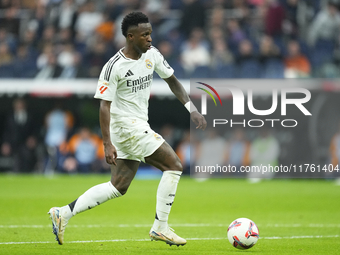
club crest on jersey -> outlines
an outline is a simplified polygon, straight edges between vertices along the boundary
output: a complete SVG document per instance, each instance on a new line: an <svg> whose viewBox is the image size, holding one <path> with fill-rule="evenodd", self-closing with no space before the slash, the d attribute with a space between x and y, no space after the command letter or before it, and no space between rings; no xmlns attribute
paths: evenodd
<svg viewBox="0 0 340 255"><path fill-rule="evenodd" d="M149 69L151 69L153 66L152 62L148 59L146 61L145 59L146 65L146 67Z"/></svg>
<svg viewBox="0 0 340 255"><path fill-rule="evenodd" d="M154 134L154 136L158 142L159 141L161 140L161 136L157 134Z"/></svg>

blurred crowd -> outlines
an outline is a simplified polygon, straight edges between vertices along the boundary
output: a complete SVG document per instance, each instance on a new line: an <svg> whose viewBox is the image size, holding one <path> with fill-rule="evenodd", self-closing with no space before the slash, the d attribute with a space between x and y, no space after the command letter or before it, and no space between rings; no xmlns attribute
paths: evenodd
<svg viewBox="0 0 340 255"><path fill-rule="evenodd" d="M43 111L44 114L42 122L36 115L36 111L33 111L29 104L29 100L22 98L16 98L12 100L12 109L8 109L7 113L1 122L0 143L0 172L27 173L42 173L48 175L55 173L75 174L80 173L84 174L93 173L105 173L110 172L110 166L106 163L103 143L98 121L94 124L88 124L92 121L81 121L75 117L75 109L65 108L65 101L61 100L55 100L52 107ZM155 131L161 134L164 138L180 155L185 164L189 164L188 157L190 157L190 146L185 148L189 151L184 152L183 146L190 141L189 131L182 128L175 128L172 124L164 123L162 126L155 127ZM150 166L142 163L140 168L150 168ZM98 110L97 105L92 105L97 115ZM87 108L85 113L89 116L91 109ZM186 113L184 107L183 114ZM189 173L188 168L186 173Z"/></svg>
<svg viewBox="0 0 340 255"><path fill-rule="evenodd" d="M56 172L72 174L79 173L103 173L111 171L105 160L104 149L99 128L92 128L76 123L74 114L63 106L62 101L56 101L53 108L45 113L43 124L36 121L25 100L17 97L13 102L12 109L5 118L4 132L0 138L0 172L18 172L29 173L34 172L39 173L52 174ZM247 137L247 133L242 129L236 129L231 132L221 135L212 129L207 130L202 138L197 140L190 136L190 130L177 128L166 122L165 124L155 129L174 149L182 162L185 174L190 174L190 164L201 165L223 165L230 164L237 167L260 164L270 164L274 166L278 164L280 153L280 147L279 142L268 129L264 129L250 140ZM146 167L142 162L141 168Z"/></svg>
<svg viewBox="0 0 340 255"><path fill-rule="evenodd" d="M333 0L163 0L32 0L0 0L0 78L34 78L38 79L55 78L97 78L103 65L117 50L124 46L125 38L121 35L120 26L123 17L129 12L135 10L143 11L148 15L153 26L153 45L159 49L174 69L179 78L202 77L233 78L272 78L339 77L340 53L340 27L339 0Z"/></svg>
<svg viewBox="0 0 340 255"><path fill-rule="evenodd" d="M143 0L0 0L0 78L62 79L83 78L98 78L101 68L116 51L124 46L125 39L121 34L120 25L124 16L131 11L140 10L147 14L153 27L153 45L157 47L175 70L175 75L179 78L279 78L340 77L340 0ZM4 132L0 137L0 171L29 172L33 171L49 173L54 172L75 173L106 172L110 169L105 162L102 143L99 130L75 123L73 113L56 104L53 110L46 113L45 123L37 123L28 109L25 100L18 98L13 101L13 109L2 123ZM206 138L199 142L190 141L189 130L179 129L165 123L158 131L176 151L182 161L186 173L189 172L191 144L195 144L194 161L199 165L206 158L215 162L228 163L238 166L245 165L256 165L260 159L274 165L279 161L281 144L274 135L264 131L248 140L246 134L240 130L222 137L212 132L206 132ZM331 142L331 162L339 162L340 140L338 133ZM229 153L217 153L209 154L216 151ZM221 149L211 151L211 147Z"/></svg>
<svg viewBox="0 0 340 255"><path fill-rule="evenodd" d="M103 142L99 135L94 132L87 126L75 125L74 116L72 112L64 109L62 103L56 103L53 109L45 113L44 123L40 123L34 118L33 114L27 106L25 100L19 97L13 101L13 110L9 112L4 121L4 132L1 136L0 141L0 172L8 171L17 173L20 172L28 173L32 172L50 174L55 172L68 173L97 173L109 171L109 166L105 163L104 156Z"/></svg>
<svg viewBox="0 0 340 255"><path fill-rule="evenodd" d="M81 122L74 110L67 109L62 100L55 101L50 108L45 110L41 122L36 117L36 112L26 104L30 101L23 98L17 98L12 101L12 110L8 110L6 115L1 124L3 130L0 134L0 172L29 173L43 173L48 175L55 173L75 174L80 173L106 173L111 170L105 159L104 150L98 120L95 125L87 124L91 121ZM154 130L160 134L175 151L182 163L185 174L190 174L190 166L235 166L236 172L228 173L200 173L197 177L242 177L246 176L255 180L259 178L273 178L275 173L258 174L254 173L243 173L237 172L243 166L251 166L270 165L274 167L287 163L291 164L314 163L313 161L306 161L298 155L292 157L289 153L296 146L296 140L293 144L294 136L290 131L277 130L267 127L255 129L235 128L219 130L211 128L199 133L192 132L184 126L178 128L170 123L165 123L153 126ZM332 131L327 142L329 150L323 163L339 170L337 171L325 173L326 177L332 178L339 175L340 149L340 123L339 128ZM141 168L150 170L150 166L141 162ZM191 174L196 175L192 168ZM186 114L185 109L181 114ZM89 115L89 109L85 112Z"/></svg>

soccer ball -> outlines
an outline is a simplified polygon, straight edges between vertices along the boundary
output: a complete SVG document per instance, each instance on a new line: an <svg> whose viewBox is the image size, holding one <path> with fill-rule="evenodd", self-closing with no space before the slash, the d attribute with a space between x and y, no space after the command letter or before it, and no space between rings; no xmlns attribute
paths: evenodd
<svg viewBox="0 0 340 255"><path fill-rule="evenodd" d="M235 220L229 225L227 232L229 242L236 248L241 249L248 249L254 246L258 240L259 236L259 231L255 223L249 219L245 218L239 218Z"/></svg>

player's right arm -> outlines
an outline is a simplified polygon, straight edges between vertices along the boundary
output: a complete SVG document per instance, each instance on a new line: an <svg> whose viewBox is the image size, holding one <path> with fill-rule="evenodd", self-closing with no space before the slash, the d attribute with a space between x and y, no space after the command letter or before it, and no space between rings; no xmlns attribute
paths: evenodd
<svg viewBox="0 0 340 255"><path fill-rule="evenodd" d="M112 143L110 137L110 113L111 101L101 100L100 105L100 114L99 112L100 125L103 138L104 149L106 161L108 164L112 164L116 165L116 161L115 160L117 157L117 153L116 149Z"/></svg>
<svg viewBox="0 0 340 255"><path fill-rule="evenodd" d="M110 137L110 113L111 103L114 99L114 95L116 94L117 83L118 84L115 70L114 65L120 58L114 55L104 66L99 77L96 93L94 97L101 100L100 105L100 113L99 111L100 124L103 140L105 156L107 163L116 165L117 152L116 149L112 143Z"/></svg>

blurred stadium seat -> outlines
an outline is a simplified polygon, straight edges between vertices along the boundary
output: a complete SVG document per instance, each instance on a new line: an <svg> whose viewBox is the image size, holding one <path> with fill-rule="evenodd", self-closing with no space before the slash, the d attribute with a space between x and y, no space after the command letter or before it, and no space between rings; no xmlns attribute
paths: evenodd
<svg viewBox="0 0 340 255"><path fill-rule="evenodd" d="M261 72L262 72L260 63L256 60L247 60L239 64L238 69L238 78L260 78L261 76Z"/></svg>
<svg viewBox="0 0 340 255"><path fill-rule="evenodd" d="M0 77L3 78L13 78L15 77L14 66L11 64L7 64L9 65L4 65L0 66Z"/></svg>
<svg viewBox="0 0 340 255"><path fill-rule="evenodd" d="M197 66L191 75L192 78L212 78L212 72L210 68L211 67L205 66L198 66L198 68Z"/></svg>
<svg viewBox="0 0 340 255"><path fill-rule="evenodd" d="M235 69L234 65L230 64L228 65L223 65L219 66L214 70L213 75L214 78L227 78L231 79L232 78L236 78Z"/></svg>
<svg viewBox="0 0 340 255"><path fill-rule="evenodd" d="M263 69L262 78L271 79L280 79L284 78L284 65L282 61L283 60L276 59L272 59L265 62Z"/></svg>

